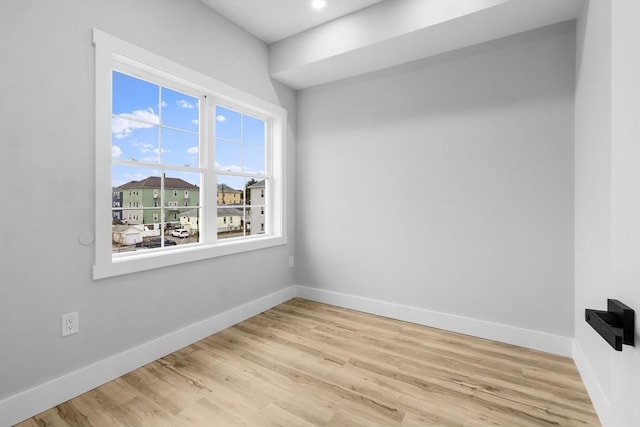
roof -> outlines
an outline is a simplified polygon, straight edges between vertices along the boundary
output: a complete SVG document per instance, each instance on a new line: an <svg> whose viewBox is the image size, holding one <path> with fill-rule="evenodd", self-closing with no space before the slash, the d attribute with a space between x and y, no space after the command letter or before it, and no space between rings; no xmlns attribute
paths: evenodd
<svg viewBox="0 0 640 427"><path fill-rule="evenodd" d="M264 180L257 182L247 187L250 189L257 188L265 188L265 180Z"/></svg>
<svg viewBox="0 0 640 427"><path fill-rule="evenodd" d="M218 217L225 216L243 216L243 211L242 209L234 208L218 208L217 211L217 215Z"/></svg>
<svg viewBox="0 0 640 427"><path fill-rule="evenodd" d="M217 217L228 216L243 216L243 210L238 208L226 207L228 208L217 208ZM198 215L197 210L195 209L191 209L180 213L180 217L194 217Z"/></svg>
<svg viewBox="0 0 640 427"><path fill-rule="evenodd" d="M199 216L199 214L198 209L190 209L186 211L181 211L180 214L181 217L195 217Z"/></svg>
<svg viewBox="0 0 640 427"><path fill-rule="evenodd" d="M126 234L135 233L139 233L144 231L144 226L139 224L133 225L119 224L117 225L113 225L112 228L112 232L117 233L122 233Z"/></svg>
<svg viewBox="0 0 640 427"><path fill-rule="evenodd" d="M220 193L242 193L242 191L241 190L237 190L223 183L224 184L218 184L217 187L217 191Z"/></svg>
<svg viewBox="0 0 640 427"><path fill-rule="evenodd" d="M117 190L136 189L159 189L161 186L161 178L159 177L151 176L139 181L131 181L116 188ZM197 190L200 188L195 185L178 178L164 177L164 185L165 189L186 189Z"/></svg>

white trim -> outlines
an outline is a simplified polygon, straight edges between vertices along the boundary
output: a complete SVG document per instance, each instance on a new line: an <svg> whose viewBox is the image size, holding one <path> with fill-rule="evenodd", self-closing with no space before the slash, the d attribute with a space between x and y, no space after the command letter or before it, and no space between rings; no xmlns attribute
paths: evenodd
<svg viewBox="0 0 640 427"><path fill-rule="evenodd" d="M614 426L611 420L611 406L606 394L603 390L601 385L579 343L577 339L574 339L573 346L573 359L593 405L603 427Z"/></svg>
<svg viewBox="0 0 640 427"><path fill-rule="evenodd" d="M189 68L98 30L93 29L93 43L95 47L95 94L96 100L95 115L96 177L95 200L95 257L93 271L93 280L130 273L287 244L287 198L286 143L287 111L283 108L225 84ZM209 119L201 117L201 131L207 141L213 142L213 123L206 123L213 120L215 103L221 103L238 112L268 121L265 149L270 151L267 175L271 190L270 220L267 234L250 236L230 242L218 240L216 232L216 216L208 213L216 208L210 189L216 185L213 151L207 144L200 143L201 156L207 159L205 167L183 168L171 164L170 170L183 170L204 175L200 190L204 221L200 224L203 228L200 243L189 247L174 247L169 250L160 249L116 256L112 252L112 214L108 208L112 203L112 189L111 174L112 168L111 139L112 71L115 67L133 75L142 74L156 84L169 79L168 87L177 88L192 96L207 96L203 110L213 114ZM146 165L138 161L137 166ZM125 160L117 164L127 164Z"/></svg>
<svg viewBox="0 0 640 427"><path fill-rule="evenodd" d="M572 357L572 338L548 333L491 322L414 307L387 302L383 301L298 285L297 290L298 297L395 319L488 339L551 353L567 357Z"/></svg>
<svg viewBox="0 0 640 427"><path fill-rule="evenodd" d="M291 299L296 296L296 286L291 286L213 316L209 318L95 363L12 396L0 401L0 427L8 427L55 406L171 353Z"/></svg>
<svg viewBox="0 0 640 427"><path fill-rule="evenodd" d="M164 248L164 250L147 254L145 250L140 256L135 253L126 257L114 259L109 263L101 264L97 262L93 267L93 278L97 279L165 267L217 257L230 255L287 244L286 236L261 236L251 236L238 240L231 240L219 242L214 245L200 244L195 244L189 247L182 247L177 250L172 248Z"/></svg>

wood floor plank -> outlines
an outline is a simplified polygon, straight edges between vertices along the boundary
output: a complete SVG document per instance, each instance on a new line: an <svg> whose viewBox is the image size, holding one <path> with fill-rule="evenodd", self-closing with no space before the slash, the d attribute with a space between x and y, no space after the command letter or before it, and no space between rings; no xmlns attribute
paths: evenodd
<svg viewBox="0 0 640 427"><path fill-rule="evenodd" d="M473 367L474 378L480 379L485 386L474 385L475 381L458 373L468 371L470 366L461 366L457 364L453 366L447 366L452 361L440 358L431 364L419 363L418 367L422 371L435 371L436 376L442 372L448 373L449 377L445 379L445 385L449 382L453 384L466 384L466 387L474 388L481 392L492 394L507 393L501 398L511 400L516 403L525 402L532 399L549 402L557 400L558 394L566 397L568 390L557 390L553 393L545 393L544 388L540 390L539 385L529 381L528 389L537 391L535 396L530 396L526 394L527 387L509 383L515 377L503 375L502 370L493 371L482 369L477 363ZM420 354L413 349L421 347L420 343L412 342L409 347L397 346L398 352L392 356L394 360L401 363L411 363L415 357ZM376 348L369 348L364 353L378 352ZM390 357L379 352L381 358ZM409 360L403 356L408 354ZM564 409L571 410L569 406Z"/></svg>
<svg viewBox="0 0 640 427"><path fill-rule="evenodd" d="M541 426L601 426L572 360L559 356L300 299L294 299L204 339L21 423L19 427L44 426L100 427L105 426L350 426L534 427Z"/></svg>

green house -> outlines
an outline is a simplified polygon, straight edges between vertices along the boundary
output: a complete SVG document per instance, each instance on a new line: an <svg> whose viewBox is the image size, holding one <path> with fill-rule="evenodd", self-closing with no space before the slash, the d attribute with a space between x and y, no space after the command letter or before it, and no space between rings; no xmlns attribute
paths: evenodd
<svg viewBox="0 0 640 427"><path fill-rule="evenodd" d="M121 212L122 210L121 221L126 224L143 224L153 229L163 221L161 207L164 207L164 223L175 225L180 223L180 214L200 206L200 198L199 187L179 178L164 177L164 194L161 193L161 178L153 176L139 181L131 181L114 189L114 193L119 191L122 195Z"/></svg>

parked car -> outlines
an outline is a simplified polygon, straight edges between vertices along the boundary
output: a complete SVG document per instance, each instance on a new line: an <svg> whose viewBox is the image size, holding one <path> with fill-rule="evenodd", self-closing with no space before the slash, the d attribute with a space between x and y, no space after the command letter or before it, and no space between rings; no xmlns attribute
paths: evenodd
<svg viewBox="0 0 640 427"><path fill-rule="evenodd" d="M164 241L164 245L167 246L177 245L177 242L174 240L169 239L165 238ZM158 238L160 237L156 238L150 239L150 242L152 242L152 244L157 244L158 247L162 245L162 238Z"/></svg>
<svg viewBox="0 0 640 427"><path fill-rule="evenodd" d="M172 236L176 237L185 238L189 236L189 234L187 230L183 229L179 229L177 230L173 230L171 233Z"/></svg>
<svg viewBox="0 0 640 427"><path fill-rule="evenodd" d="M162 246L162 238L154 238L147 241L139 242L135 244L135 250L147 249L158 248ZM173 240L164 238L164 243L165 247L168 246L172 246L177 244L177 242Z"/></svg>

